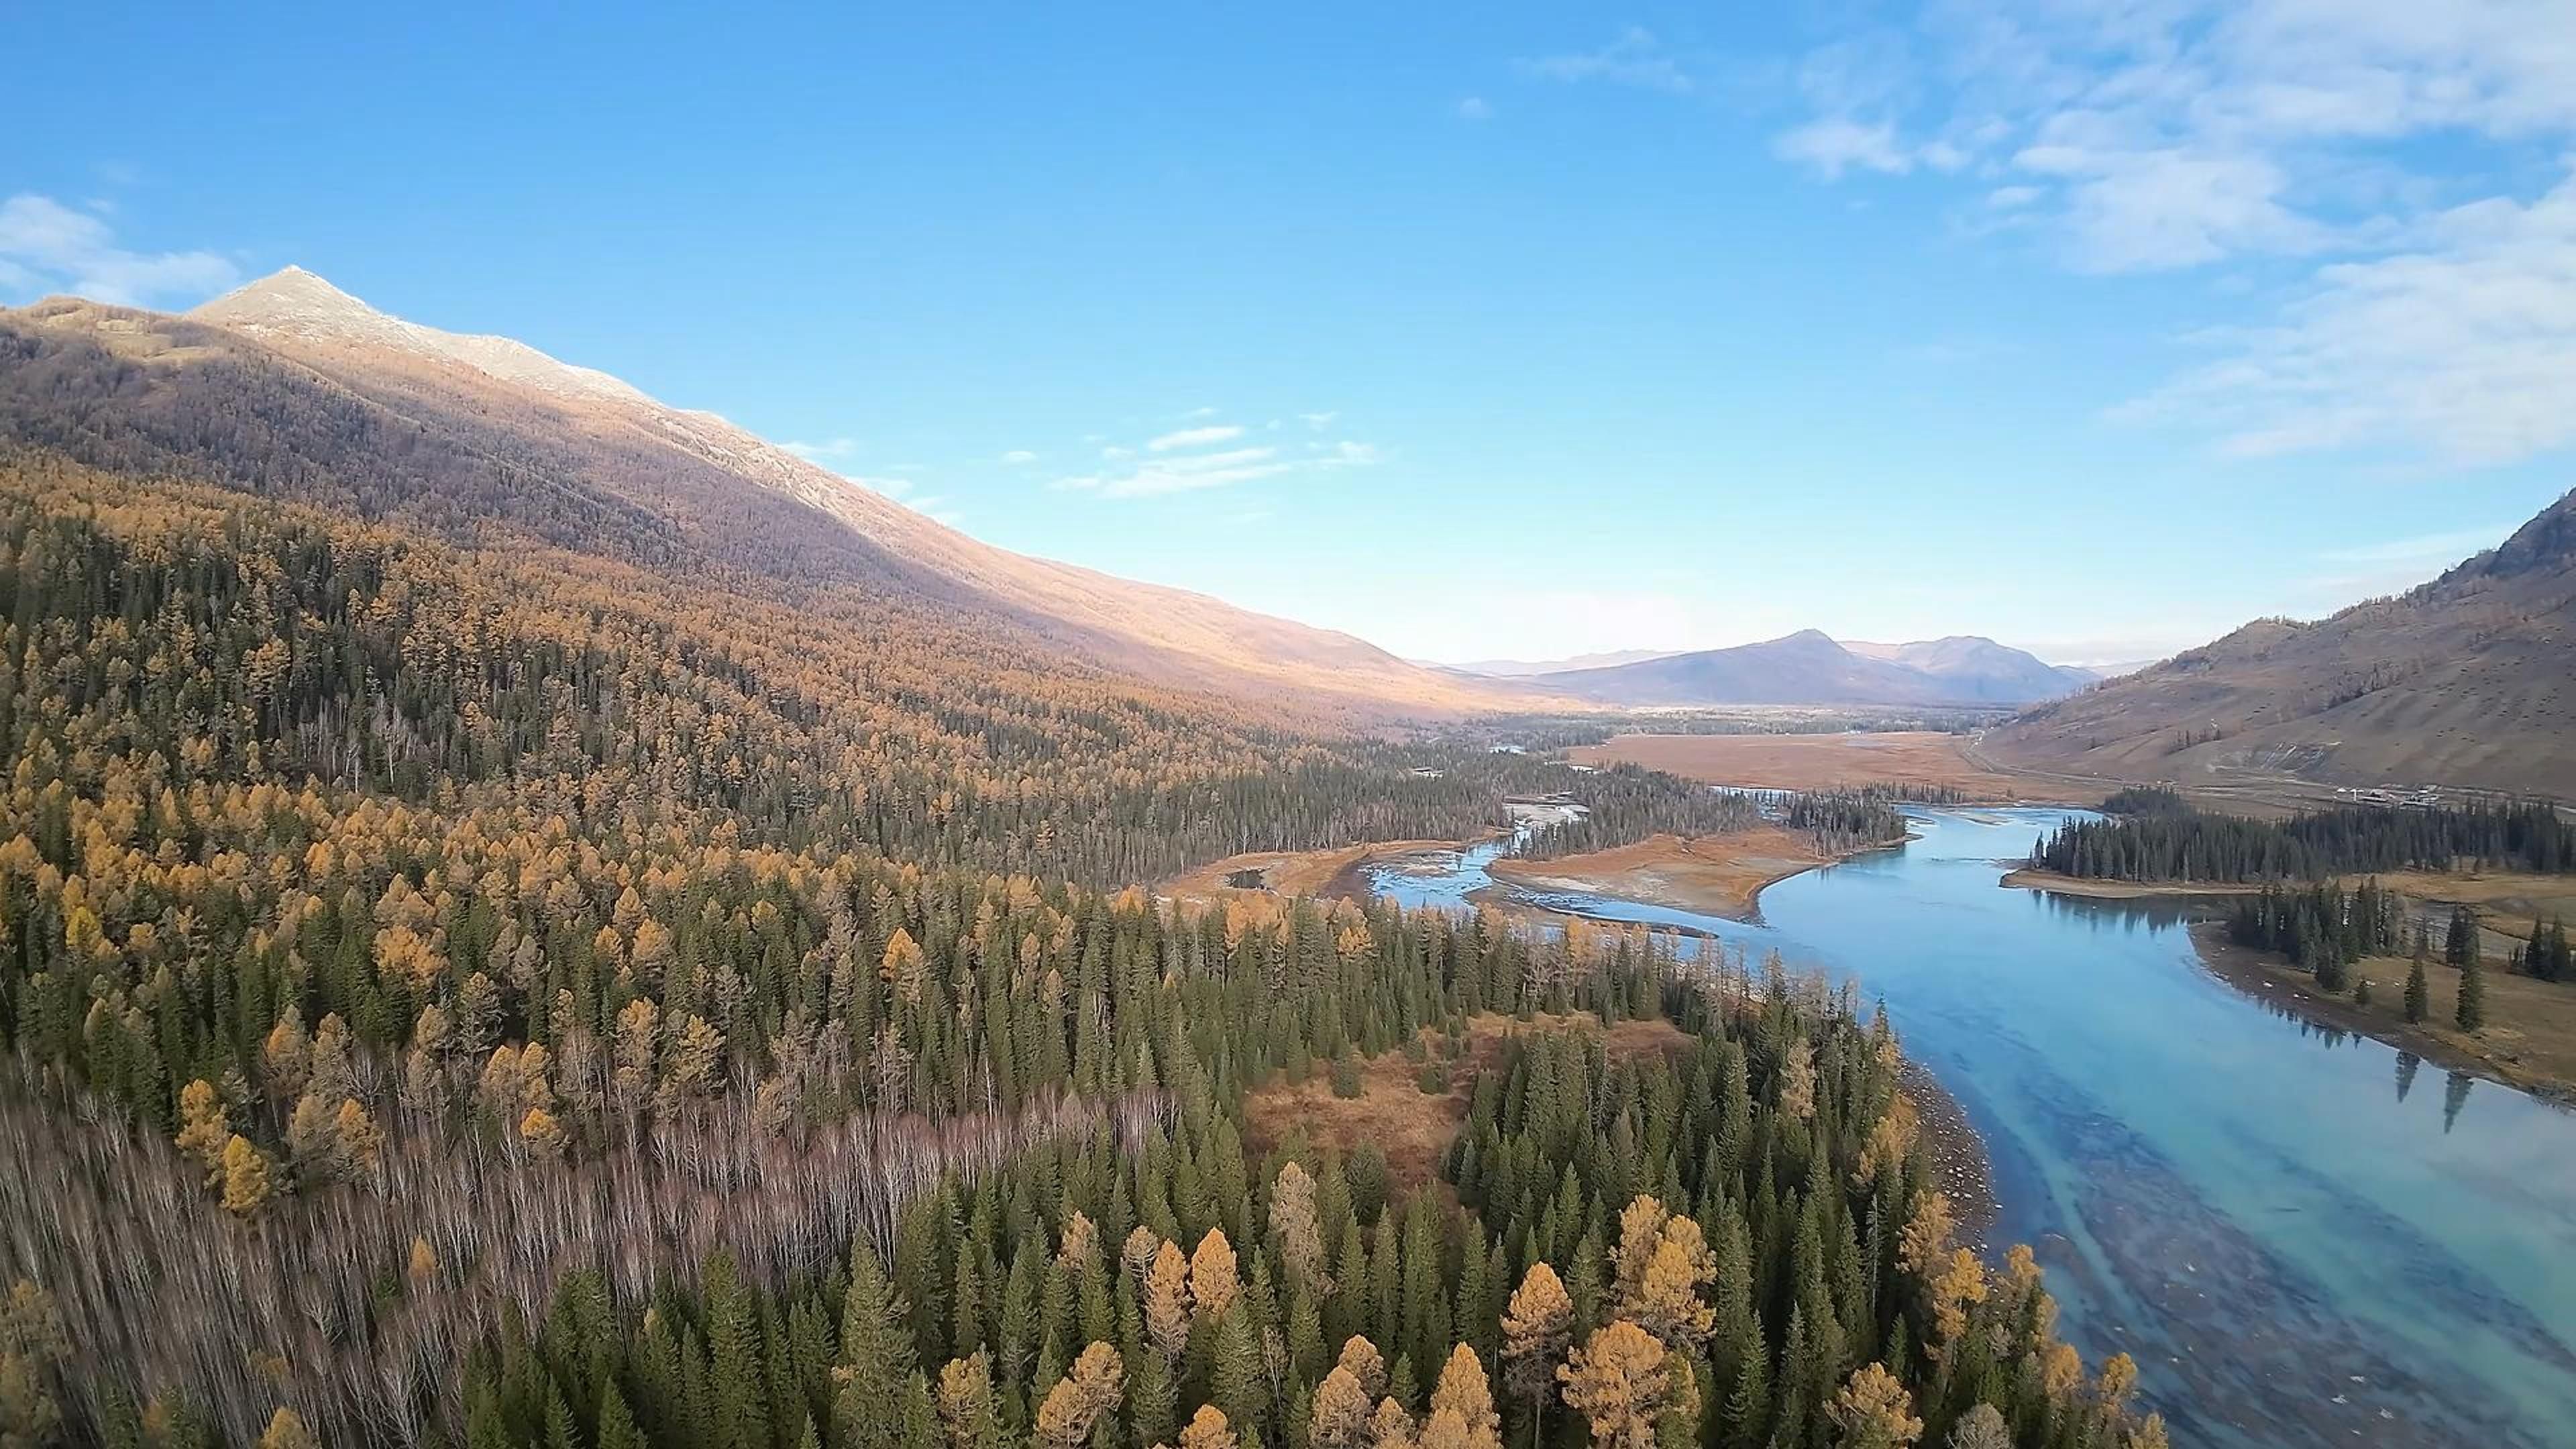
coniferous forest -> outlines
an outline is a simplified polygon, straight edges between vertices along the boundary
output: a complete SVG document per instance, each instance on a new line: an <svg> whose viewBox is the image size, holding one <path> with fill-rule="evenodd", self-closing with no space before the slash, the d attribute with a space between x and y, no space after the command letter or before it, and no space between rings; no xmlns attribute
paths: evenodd
<svg viewBox="0 0 2576 1449"><path fill-rule="evenodd" d="M2448 870L2464 862L2478 867L2553 873L2576 871L2576 827L2544 803L2459 808L2354 806L2304 813L2282 822L2203 813L2159 798L2171 792L2139 791L2124 802L2133 812L2098 820L2070 822L2043 840L2030 859L2031 866L2073 876L2142 881L2249 883L2414 869Z"/></svg>
<svg viewBox="0 0 2576 1449"><path fill-rule="evenodd" d="M326 478L286 502L19 451L0 461L0 1047L1 1438L13 1445L548 1445L548 1449L1234 1445L2146 1446L2163 1431L2130 1408L2134 1366L2078 1362L2027 1251L1990 1265L1957 1240L1887 1024L1821 984L1637 935L1246 894L1209 906L1157 898L1147 883L1227 853L1493 830L1514 795L1583 804L1581 827L1536 850L1746 827L1754 804L1638 770L1574 773L1544 758L1367 734L1089 667L887 591L823 588L514 536L504 547L333 510ZM1269 1095L1400 1059L1416 1085L1371 1107L1455 1124L1425 1161L1281 1127ZM1802 802L1789 823L1841 842L1902 832L1884 799Z"/></svg>

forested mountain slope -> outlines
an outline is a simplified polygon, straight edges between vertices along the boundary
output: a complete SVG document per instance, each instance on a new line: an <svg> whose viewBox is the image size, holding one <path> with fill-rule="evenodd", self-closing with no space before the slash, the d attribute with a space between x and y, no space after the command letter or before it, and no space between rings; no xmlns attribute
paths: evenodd
<svg viewBox="0 0 2576 1449"><path fill-rule="evenodd" d="M1935 1443L2159 1449L2125 1357L2083 1369L2025 1252L1994 1270L1957 1244L1889 1029L1819 983L1681 956L1670 939L1247 895L1202 910L1130 884L1240 850L1471 833L1501 823L1505 794L1561 790L1589 809L1539 849L1725 829L1757 818L1751 803L1630 768L1575 774L1540 758L1353 735L1332 691L1170 661L1188 657L923 564L898 517L857 528L706 459L726 441L660 442L611 384L492 343L411 362L306 360L212 325L63 303L0 319L0 1241L0 1439L178 1449L430 1444L480 1449L1499 1448L1503 1438L1740 1446ZM1398 1180L1377 1150L1253 1132L1255 1098L1322 1073L1357 1090L1366 1058L1417 1084L1378 1109L1449 1126L1429 1173Z"/></svg>
<svg viewBox="0 0 2576 1449"><path fill-rule="evenodd" d="M176 318L63 299L0 315L0 432L118 470L156 469L421 525L452 539L522 529L558 546L669 568L715 563L790 583L847 583L912 595L954 616L1020 629L1071 655L1164 683L1292 696L1312 711L1372 717L1488 704L1502 692L1408 664L1353 638L1235 609L1213 599L994 549L710 415L668 408L610 376L561 363L509 339L452 335L380 314L313 275L291 268Z"/></svg>
<svg viewBox="0 0 2576 1449"><path fill-rule="evenodd" d="M2316 623L2258 620L2212 643L2067 699L2033 708L1985 736L1982 748L2003 762L2131 779L2183 781L2226 770L2282 771L2337 784L2380 786L2451 785L2576 798L2576 494L2570 494L2523 526L2507 542L2400 596L2367 601Z"/></svg>

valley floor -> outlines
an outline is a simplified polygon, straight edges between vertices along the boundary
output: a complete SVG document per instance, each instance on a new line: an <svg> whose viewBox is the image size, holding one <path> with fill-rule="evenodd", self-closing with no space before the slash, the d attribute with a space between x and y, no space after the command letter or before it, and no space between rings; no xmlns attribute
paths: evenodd
<svg viewBox="0 0 2576 1449"><path fill-rule="evenodd" d="M1628 763L1714 784L1763 789L1808 790L1875 785L1956 790L1973 801L2093 805L2110 789L1991 766L1971 757L1965 736L1927 731L1867 733L1707 735L1627 734L1567 752L1575 763L1597 766Z"/></svg>

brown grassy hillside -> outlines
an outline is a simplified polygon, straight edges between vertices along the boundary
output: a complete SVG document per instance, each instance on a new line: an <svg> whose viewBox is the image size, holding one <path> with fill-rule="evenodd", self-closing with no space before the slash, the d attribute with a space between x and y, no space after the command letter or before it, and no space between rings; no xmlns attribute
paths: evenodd
<svg viewBox="0 0 2576 1449"><path fill-rule="evenodd" d="M2447 785L2576 797L2576 494L2569 494L2494 549L2401 596L2367 601L2313 624L2269 619L2085 693L2026 711L1984 738L1981 749L1998 763L2135 780L2169 779L2188 786L2259 771L2339 785Z"/></svg>

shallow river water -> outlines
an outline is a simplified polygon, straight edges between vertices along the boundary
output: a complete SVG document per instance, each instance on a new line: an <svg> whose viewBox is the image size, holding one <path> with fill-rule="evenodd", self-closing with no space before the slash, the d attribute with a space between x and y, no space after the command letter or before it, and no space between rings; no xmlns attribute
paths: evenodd
<svg viewBox="0 0 2576 1449"><path fill-rule="evenodd" d="M1423 868L1372 867L1370 886L1411 903L1459 903L1481 886L1556 910L1684 928L1859 978L1867 995L1883 997L1906 1046L1960 1101L1989 1146L2001 1208L1995 1241L2033 1243L2063 1308L2063 1331L2091 1362L2124 1349L2140 1362L2143 1392L2170 1420L2176 1445L2576 1445L2576 1114L2488 1081L2453 1075L2371 1040L2303 1027L2203 970L2180 917L2168 906L2087 902L1998 887L1999 876L2066 812L2020 809L1923 812L1912 843L1788 880L1763 892L1759 926L1590 895L1529 892L1491 882L1482 868L1499 847L1481 846Z"/></svg>

